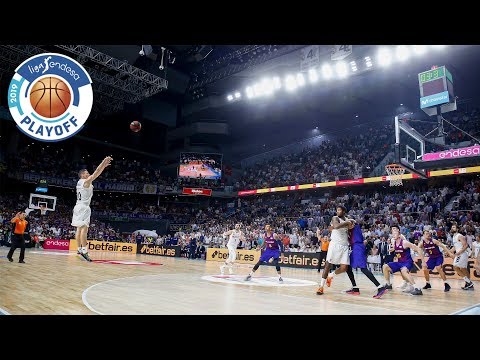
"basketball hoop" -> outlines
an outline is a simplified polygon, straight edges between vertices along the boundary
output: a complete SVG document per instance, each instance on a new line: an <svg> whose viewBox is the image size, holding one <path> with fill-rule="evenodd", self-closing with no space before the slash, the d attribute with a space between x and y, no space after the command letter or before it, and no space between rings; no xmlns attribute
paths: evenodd
<svg viewBox="0 0 480 360"><path fill-rule="evenodd" d="M390 178L390 186L399 186L403 185L402 178L402 176L405 172L405 168L396 164L389 164L384 167L387 173L387 174Z"/></svg>

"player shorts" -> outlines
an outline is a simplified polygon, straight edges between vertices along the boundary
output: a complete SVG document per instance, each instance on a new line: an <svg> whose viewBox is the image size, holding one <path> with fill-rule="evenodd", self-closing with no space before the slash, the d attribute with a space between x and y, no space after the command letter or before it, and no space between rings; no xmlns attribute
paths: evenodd
<svg viewBox="0 0 480 360"><path fill-rule="evenodd" d="M390 262L387 264L390 268L392 273L395 273L399 271L404 267L406 267L409 272L413 266L414 266L413 261L407 261L405 262Z"/></svg>
<svg viewBox="0 0 480 360"><path fill-rule="evenodd" d="M225 260L232 263L235 262L236 258L236 248L232 246L232 247L227 246L229 252L229 256L227 260Z"/></svg>
<svg viewBox="0 0 480 360"><path fill-rule="evenodd" d="M460 255L461 256L456 256L453 261L453 264L451 264L455 267L463 268L467 268L468 266L468 254L465 252Z"/></svg>
<svg viewBox="0 0 480 360"><path fill-rule="evenodd" d="M326 259L330 264L341 265L339 264L344 264L348 265L350 264L350 260L349 245L345 245L334 243L331 242L329 246L327 254Z"/></svg>
<svg viewBox="0 0 480 360"><path fill-rule="evenodd" d="M436 267L442 265L444 260L443 256L438 256L436 257L430 257L426 263L427 269L432 270Z"/></svg>
<svg viewBox="0 0 480 360"><path fill-rule="evenodd" d="M77 227L85 226L89 226L90 222L91 213L91 209L90 207L83 204L76 204L73 210L73 213L71 225Z"/></svg>

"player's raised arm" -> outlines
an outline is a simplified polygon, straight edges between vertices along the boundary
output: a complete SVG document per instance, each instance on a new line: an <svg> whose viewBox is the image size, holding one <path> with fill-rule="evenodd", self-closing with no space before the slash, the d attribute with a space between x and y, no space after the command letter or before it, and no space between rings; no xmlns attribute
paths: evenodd
<svg viewBox="0 0 480 360"><path fill-rule="evenodd" d="M113 159L112 157L108 156L107 156L97 168L94 172L94 173L87 177L84 183L84 187L88 188L97 177L99 177L106 167L110 166Z"/></svg>

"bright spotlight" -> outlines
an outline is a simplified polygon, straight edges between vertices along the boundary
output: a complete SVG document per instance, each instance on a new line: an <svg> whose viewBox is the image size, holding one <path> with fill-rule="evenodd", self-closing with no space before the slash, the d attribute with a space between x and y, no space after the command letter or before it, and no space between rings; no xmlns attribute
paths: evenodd
<svg viewBox="0 0 480 360"><path fill-rule="evenodd" d="M328 79L332 78L333 75L333 71L330 65L328 64L324 64L322 67L322 75L325 79L329 80Z"/></svg>
<svg viewBox="0 0 480 360"><path fill-rule="evenodd" d="M273 86L274 90L277 90L281 88L281 81L279 77L273 77L272 82L273 80Z"/></svg>
<svg viewBox="0 0 480 360"><path fill-rule="evenodd" d="M305 81L304 77L302 73L299 73L296 75L296 79L298 86L303 86L305 85Z"/></svg>
<svg viewBox="0 0 480 360"><path fill-rule="evenodd" d="M255 96L260 96L264 94L264 91L263 84L259 82L257 83L255 83L253 87Z"/></svg>
<svg viewBox="0 0 480 360"><path fill-rule="evenodd" d="M368 56L367 56L363 59L365 59L365 63L367 68L371 68L373 65L373 64L370 57Z"/></svg>
<svg viewBox="0 0 480 360"><path fill-rule="evenodd" d="M427 46L425 45L413 45L413 52L417 55L421 55L425 54L427 50Z"/></svg>
<svg viewBox="0 0 480 360"><path fill-rule="evenodd" d="M350 67L352 71L352 72L356 72L358 69L355 61L351 61L350 63Z"/></svg>
<svg viewBox="0 0 480 360"><path fill-rule="evenodd" d="M309 75L309 81L312 83L314 83L318 81L318 76L317 72L315 68L310 68L308 73Z"/></svg>
<svg viewBox="0 0 480 360"><path fill-rule="evenodd" d="M254 96L254 91L252 87L250 86L246 88L246 92L247 98L253 98Z"/></svg>
<svg viewBox="0 0 480 360"><path fill-rule="evenodd" d="M292 75L287 75L285 79L285 86L287 90L287 91L291 91L296 89L297 87L297 82L294 76Z"/></svg>
<svg viewBox="0 0 480 360"><path fill-rule="evenodd" d="M345 78L348 74L348 68L345 62L341 61L342 62L337 62L335 68L337 75L341 78Z"/></svg>
<svg viewBox="0 0 480 360"><path fill-rule="evenodd" d="M235 92L234 96L236 96L234 97L238 99L241 98L241 93L239 92Z"/></svg>
<svg viewBox="0 0 480 360"><path fill-rule="evenodd" d="M234 97L233 98L233 94L232 96L231 94L227 96L227 100L230 101L232 101Z"/></svg>
<svg viewBox="0 0 480 360"><path fill-rule="evenodd" d="M399 45L396 49L396 58L400 61L402 62L407 60L410 56L410 52L407 46L403 45Z"/></svg>
<svg viewBox="0 0 480 360"><path fill-rule="evenodd" d="M379 50L377 55L378 61L381 66L388 66L391 64L392 60L392 55L389 49L383 48Z"/></svg>
<svg viewBox="0 0 480 360"><path fill-rule="evenodd" d="M270 95L273 93L274 89L274 88L273 84L271 80L267 78L266 78L262 80L262 87L265 95Z"/></svg>

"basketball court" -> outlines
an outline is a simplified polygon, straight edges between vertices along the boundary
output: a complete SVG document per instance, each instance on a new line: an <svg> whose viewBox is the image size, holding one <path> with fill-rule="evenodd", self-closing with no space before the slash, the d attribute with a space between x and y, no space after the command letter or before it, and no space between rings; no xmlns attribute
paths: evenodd
<svg viewBox="0 0 480 360"><path fill-rule="evenodd" d="M250 283L243 280L249 271L249 266L243 265L236 269L235 275L222 277L219 273L219 262L168 257L101 252L94 252L90 255L94 261L90 263L81 259L73 252L67 252L27 249L25 260L27 264L19 264L17 253L12 264L5 258L8 248L2 247L0 251L0 275L3 285L0 289L0 312L13 315L33 314L44 315L62 314L69 315L121 315L132 314L155 315L262 315L266 314L329 315L423 315L470 314L477 312L480 302L479 291L465 291L460 289L463 283L459 280L451 280L452 291L443 293L443 283L437 278L431 279L433 290L423 290L424 296L411 296L395 288L402 283L398 275L393 276L393 291L388 292L380 299L372 299L376 289L361 272L354 273L362 294L358 296L347 295L341 291L351 287L346 274L338 275L322 297L315 294L320 276L316 270L288 268L282 268L283 284L278 283L274 268L261 266ZM423 285L424 279L416 276L416 281ZM377 274L378 281L383 282L383 275Z"/></svg>

